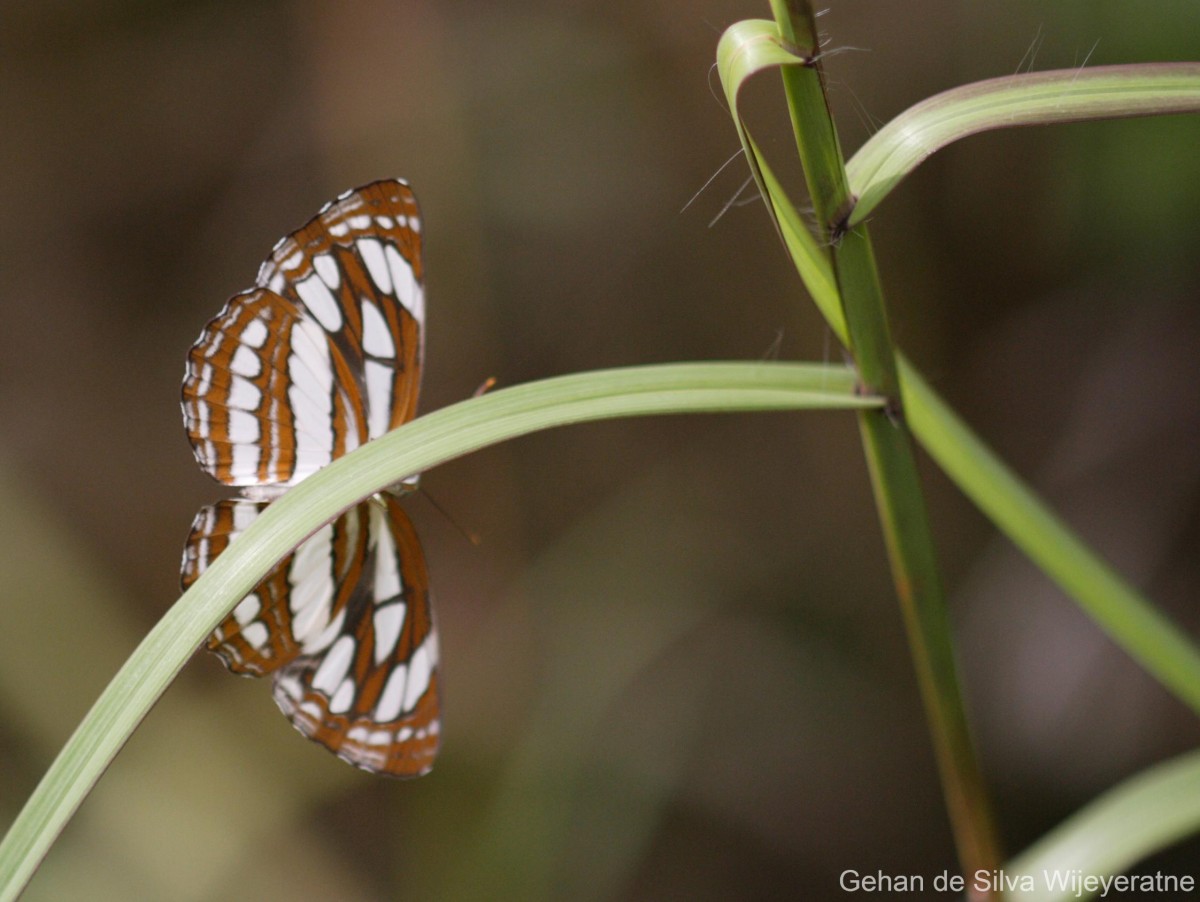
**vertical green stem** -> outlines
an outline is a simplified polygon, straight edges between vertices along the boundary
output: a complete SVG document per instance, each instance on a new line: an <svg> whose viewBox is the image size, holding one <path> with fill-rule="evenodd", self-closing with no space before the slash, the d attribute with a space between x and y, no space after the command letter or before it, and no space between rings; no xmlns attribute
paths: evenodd
<svg viewBox="0 0 1200 902"><path fill-rule="evenodd" d="M890 400L885 409L859 412L859 423L893 575L933 741L962 871L997 870L1001 861L994 820L969 729L954 655L949 619L911 439L902 408L899 376L870 238L864 224L843 233L842 227L852 208L843 159L824 91L814 17L807 0L770 0L782 38L799 57L813 61L808 65L782 67L783 79L810 194L825 240L831 245L831 256L847 327L850 349L865 388Z"/></svg>

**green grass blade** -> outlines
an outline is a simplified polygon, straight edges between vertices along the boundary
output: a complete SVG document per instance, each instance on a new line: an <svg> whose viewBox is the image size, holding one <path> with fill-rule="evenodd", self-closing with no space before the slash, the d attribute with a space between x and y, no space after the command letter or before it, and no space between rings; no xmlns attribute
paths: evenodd
<svg viewBox="0 0 1200 902"><path fill-rule="evenodd" d="M890 121L867 141L846 165L851 188L858 201L848 223L852 226L864 220L896 185L932 154L954 141L992 129L1115 118L1200 112L1200 63L1160 63L1109 66L1030 73L992 79L954 88L920 102Z"/></svg>
<svg viewBox="0 0 1200 902"><path fill-rule="evenodd" d="M1006 865L1005 870L1010 876L1030 875L1034 890L1009 892L1008 902L1064 902L1093 897L1072 887L1060 888L1048 884L1047 875L1066 875L1076 870L1085 875L1104 876L1123 873L1140 860L1200 830L1200 751L1195 751L1145 770L1095 799ZM1152 898L1160 892L1173 899L1177 895L1167 887L1158 889L1142 886L1144 898ZM1191 891L1195 893L1197 878L1191 874Z"/></svg>
<svg viewBox="0 0 1200 902"><path fill-rule="evenodd" d="M915 437L966 495L1105 630L1113 641L1157 678L1171 692L1200 714L1200 651L1187 635L1156 611L1152 603L1119 576L1043 503L940 398L902 353L899 362L905 408ZM775 65L796 65L799 59L780 47L774 22L754 21L734 24L721 41L720 71L742 143L796 268L834 333L845 345L847 336L831 265L773 174L738 114L736 98L746 78ZM1148 82L1135 77L1135 98L1147 83L1158 83L1166 92L1159 111L1179 111L1193 101L1200 65L1173 64L1147 67L1112 67L1070 73L1099 90L1102 103L1114 103L1111 83L1149 67ZM1047 84L1056 84L1059 73L1037 73L1020 79L1053 78ZM847 167L862 166L864 148ZM1056 96L1063 103L1061 85Z"/></svg>
<svg viewBox="0 0 1200 902"><path fill-rule="evenodd" d="M765 20L747 20L730 26L719 41L717 52L718 71L746 159L772 218L802 280L825 318L845 346L847 338L841 303L828 254L805 225L749 133L741 116L738 103L741 89L749 78L761 71L781 66L798 66L802 61L780 43L776 23Z"/></svg>
<svg viewBox="0 0 1200 902"><path fill-rule="evenodd" d="M993 870L1002 862L990 800L971 734L956 662L946 598L909 428L902 415L895 346L890 333L884 293L866 224L845 231L841 225L852 205L843 156L829 106L819 48L814 10L808 0L774 0L773 8L782 38L800 59L814 62L780 68L799 156L817 222L818 237L827 243L849 338L848 346L861 380L870 392L888 399L888 410L859 411L858 422L897 599L903 616L909 648L938 765L946 807L963 871Z"/></svg>
<svg viewBox="0 0 1200 902"><path fill-rule="evenodd" d="M775 23L767 20L746 20L730 26L719 40L716 59L718 72L734 122L739 134L748 163L762 195L768 202L768 212L774 219L775 213L769 202L770 196L759 168L760 155L752 150L752 141L744 126L738 107L739 90L751 76L765 69L797 63L797 58L781 45Z"/></svg>
<svg viewBox="0 0 1200 902"><path fill-rule="evenodd" d="M1041 501L942 400L901 353L898 357L905 411L914 435L957 485L994 523L1093 618L1115 642L1175 695L1200 714L1200 651L1187 635L1155 610L1151 602L1122 579ZM1172 808L1171 797L1195 799L1200 760L1193 757L1173 770L1158 770L1104 796L1008 866L1016 874L1065 863L1091 872L1118 871L1195 830L1200 817L1190 804ZM1018 94L1043 82L1040 110L1005 109L1003 91L976 110L973 128L956 133L972 122L970 109L960 123L949 117L942 133L933 128L924 140L941 140L943 144L924 144L918 129L910 168L945 143L991 126L1196 110L1199 66L1185 64L1071 72L1071 79L1084 84L1065 91L1060 73L1026 76L1015 87ZM774 22L747 22L733 26L722 43L719 70L746 156L796 269L835 334L845 345L847 334L831 264L773 174L740 117L736 98L746 78L766 68L802 63L779 44ZM852 191L863 192L865 185L885 185L871 207L905 174L898 157L892 183L887 183L886 142L899 143L896 133L902 124L886 127L848 164ZM958 90L969 108L973 86ZM861 202L855 213L860 217L869 211ZM1038 898L1071 898L1063 893Z"/></svg>
<svg viewBox="0 0 1200 902"><path fill-rule="evenodd" d="M405 477L491 444L555 426L614 417L672 413L855 408L878 406L878 400L856 394L855 374L847 367L794 364L715 362L638 367L564 376L500 390L430 413L330 464L273 503L203 575L150 632L107 687L55 760L0 844L0 900L12 900L20 893L59 833L127 739L205 637L280 559L342 510Z"/></svg>
<svg viewBox="0 0 1200 902"><path fill-rule="evenodd" d="M1200 652L1184 633L1161 614L1071 531L950 409L911 365L901 359L905 409L915 434L940 467L991 520L1078 604L1114 641L1184 703L1200 714Z"/></svg>

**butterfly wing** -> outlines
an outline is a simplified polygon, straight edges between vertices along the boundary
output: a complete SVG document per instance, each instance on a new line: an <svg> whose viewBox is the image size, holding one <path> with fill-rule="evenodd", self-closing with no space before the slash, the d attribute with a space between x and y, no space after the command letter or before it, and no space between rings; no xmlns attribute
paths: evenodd
<svg viewBox="0 0 1200 902"><path fill-rule="evenodd" d="M413 526L394 497L361 503L315 534L278 565L211 635L207 646L234 672L258 676L273 672L275 701L299 732L367 771L401 777L419 776L430 770L439 745L440 717L437 634L433 620L423 552ZM196 519L184 553L183 581L185 589L266 505L236 498L202 510Z"/></svg>
<svg viewBox="0 0 1200 902"><path fill-rule="evenodd" d="M321 324L356 377L360 395L367 403L367 436L375 438L415 416L419 388L424 320L424 298L420 216L415 196L406 183L387 179L347 192L325 206L307 225L281 240L261 267L256 283L305 308Z"/></svg>
<svg viewBox="0 0 1200 902"><path fill-rule="evenodd" d="M262 266L253 289L233 297L205 329L189 354L183 389L183 411L190 442L200 466L220 482L243 487L248 499L224 501L198 514L184 553L183 578L185 589L264 508L263 500L294 484L341 455L414 417L422 360L424 301L419 210L409 186L395 180L377 182L339 196L303 227L280 241ZM317 532L277 566L210 636L208 646L232 671L252 675L274 674L276 701L298 730L362 769L399 776L415 776L429 771L439 743L438 651L423 553L410 521L392 498L360 504Z"/></svg>
<svg viewBox="0 0 1200 902"><path fill-rule="evenodd" d="M344 194L323 208L310 222L278 243L260 269L256 288L233 297L202 333L189 354L183 389L184 422L200 467L223 483L241 486L294 484L347 451L413 418L416 410L422 358L424 299L419 210L410 188L400 181L381 181Z"/></svg>
<svg viewBox="0 0 1200 902"><path fill-rule="evenodd" d="M290 606L292 555L278 564L212 633L207 641L207 649L218 656L232 672L250 676L261 676L276 670L296 657L301 650L294 636ZM182 587L185 591L228 546L266 507L267 503L242 499L227 499L201 509L195 518L184 549L181 576Z"/></svg>
<svg viewBox="0 0 1200 902"><path fill-rule="evenodd" d="M195 457L203 469L223 484L242 486L292 485L365 440L361 409L351 384L338 376L349 369L318 324L292 303L267 290L255 289L233 297L217 317L208 324L189 354L183 390L184 419Z"/></svg>
<svg viewBox="0 0 1200 902"><path fill-rule="evenodd" d="M430 771L440 743L439 651L424 558L415 530L396 499L386 496L358 507L365 517L366 550L361 577L347 603L336 634L328 645L298 657L277 673L273 690L277 704L300 731L350 763L369 771L400 777L415 777Z"/></svg>

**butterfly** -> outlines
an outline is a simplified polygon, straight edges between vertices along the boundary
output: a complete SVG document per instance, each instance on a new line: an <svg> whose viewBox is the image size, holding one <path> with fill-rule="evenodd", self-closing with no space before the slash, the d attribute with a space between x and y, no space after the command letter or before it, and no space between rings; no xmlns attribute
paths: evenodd
<svg viewBox="0 0 1200 902"><path fill-rule="evenodd" d="M280 240L260 269L254 287L231 298L190 349L183 385L183 420L200 467L223 484L239 487L241 496L202 509L195 519L182 556L181 580L185 590L275 497L335 459L415 416L423 355L424 303L421 222L415 196L404 181L385 179L345 193L324 206L305 226ZM371 772L401 777L419 776L430 770L440 742L438 645L423 551L414 528L394 496L388 492L361 503L322 528L277 565L211 634L206 645L236 674L272 677L275 701L297 730L352 764ZM415 475L395 490L415 487Z"/></svg>

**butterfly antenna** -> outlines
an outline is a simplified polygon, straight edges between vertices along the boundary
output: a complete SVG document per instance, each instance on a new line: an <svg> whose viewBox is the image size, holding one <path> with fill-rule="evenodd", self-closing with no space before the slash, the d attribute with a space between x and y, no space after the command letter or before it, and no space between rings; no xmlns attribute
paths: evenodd
<svg viewBox="0 0 1200 902"><path fill-rule="evenodd" d="M482 546L482 539L478 534L468 530L448 512L446 508L438 502L428 490L420 487L419 492L438 513L449 523L473 546Z"/></svg>
<svg viewBox="0 0 1200 902"><path fill-rule="evenodd" d="M761 356L760 359L764 361L777 361L779 358L784 335L784 328L778 328L773 339Z"/></svg>

